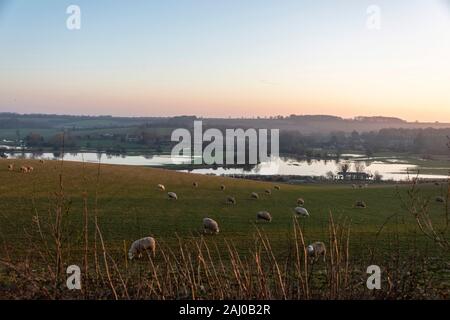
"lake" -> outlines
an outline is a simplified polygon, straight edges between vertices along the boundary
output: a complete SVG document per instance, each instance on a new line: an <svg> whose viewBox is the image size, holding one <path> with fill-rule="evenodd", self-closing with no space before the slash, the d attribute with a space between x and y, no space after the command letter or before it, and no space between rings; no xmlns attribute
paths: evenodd
<svg viewBox="0 0 450 320"><path fill-rule="evenodd" d="M408 173L415 177L418 167L407 160L401 159L394 157L377 157L367 158L366 156L357 154L343 154L339 160L332 160L296 159L292 157L277 157L270 160L248 168L226 168L222 167L212 168L195 168L191 170L180 170L178 171L202 174L227 175L273 175L326 176L329 171L335 174L339 171L339 164L343 162L349 163L352 169L355 163L362 163L365 168L365 172L373 174L377 172L382 175L383 180L391 180L400 181L408 179ZM180 156L172 159L171 155L109 155L104 153L86 152L78 153L68 153L64 155L64 161L72 161L96 163L126 165L141 166L150 166L157 167L171 165L175 165L173 168L177 170L176 165L190 165L191 158ZM61 160L60 155L52 153L32 153L28 152L20 153L16 152L14 153L7 153L8 158ZM424 179L447 179L446 175L419 174L419 178Z"/></svg>

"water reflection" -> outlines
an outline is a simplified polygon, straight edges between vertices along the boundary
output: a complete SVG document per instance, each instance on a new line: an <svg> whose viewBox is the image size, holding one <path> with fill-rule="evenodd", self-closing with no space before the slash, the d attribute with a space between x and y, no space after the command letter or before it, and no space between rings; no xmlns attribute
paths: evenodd
<svg viewBox="0 0 450 320"><path fill-rule="evenodd" d="M230 167L216 166L207 168L203 167L190 166L191 162L191 158L181 156L174 159L169 155L136 155L116 154L96 152L71 152L64 155L64 161L75 161L97 163L142 166L157 166L180 165L189 166L189 170L185 169L179 171L182 171L203 174L226 175L269 175L328 176L335 175L339 170L340 163L347 163L352 167L358 166L368 173L373 174L377 172L383 176L383 179L394 180L406 180L408 177L408 172L414 175L417 171L417 166L407 161L394 158L368 158L363 156L353 155L347 155L340 159L328 159L324 160L312 159L296 159L292 157L277 157L257 165L252 165L237 167ZM49 159L54 160L61 159L62 154L59 152L48 153L36 152L30 153L24 152L12 151L7 153L8 158L27 159ZM436 175L422 175L421 173L420 178L445 178L448 176Z"/></svg>

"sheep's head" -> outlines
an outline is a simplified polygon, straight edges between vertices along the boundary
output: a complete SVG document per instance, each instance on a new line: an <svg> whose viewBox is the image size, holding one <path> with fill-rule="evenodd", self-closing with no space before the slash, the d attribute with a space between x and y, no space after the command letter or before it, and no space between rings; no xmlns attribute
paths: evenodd
<svg viewBox="0 0 450 320"><path fill-rule="evenodd" d="M131 250L130 252L129 250L128 254L129 260L133 260L134 256L134 255Z"/></svg>
<svg viewBox="0 0 450 320"><path fill-rule="evenodd" d="M314 253L314 247L312 245L308 245L306 249L308 254L311 255L315 254Z"/></svg>

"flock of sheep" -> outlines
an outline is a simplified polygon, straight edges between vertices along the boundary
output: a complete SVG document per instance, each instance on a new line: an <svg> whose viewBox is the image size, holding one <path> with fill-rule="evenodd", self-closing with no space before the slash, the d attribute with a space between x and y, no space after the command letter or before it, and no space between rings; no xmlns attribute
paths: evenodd
<svg viewBox="0 0 450 320"><path fill-rule="evenodd" d="M155 256L156 246L156 240L152 237L146 237L141 239L134 241L131 246L128 253L129 259L140 258L144 252ZM324 242L315 242L306 247L307 254L315 259L322 257L325 259L326 249ZM205 217L203 220L203 232L206 234L216 234L220 231L218 222L211 218ZM309 213L307 209L303 207L305 203L304 198L297 198L297 205L294 209L295 214L300 217L309 217ZM267 211L259 211L256 215L256 220L259 221L272 222L272 215ZM167 196L169 200L178 200L178 195L174 192L167 192ZM231 196L227 196L226 203L232 205L236 205L236 199ZM252 192L249 198L256 200L260 197L258 193ZM163 184L158 184L157 189L165 193L166 189ZM263 192L267 195L271 195L272 191L267 189ZM192 185L194 188L198 188L199 184L193 181ZM221 185L220 190L225 191L226 187L225 185ZM274 190L281 190L280 186L274 186Z"/></svg>
<svg viewBox="0 0 450 320"><path fill-rule="evenodd" d="M34 167L30 166L21 166L18 171L21 173L30 173L34 171ZM11 172L15 171L14 170L14 164L9 164L8 166L8 170ZM44 160L40 160L40 163L43 164L44 162Z"/></svg>
<svg viewBox="0 0 450 320"><path fill-rule="evenodd" d="M134 241L131 246L128 253L129 259L140 258L144 252L151 254L154 256L156 251L156 240L152 237L147 237ZM322 256L325 260L326 248L324 242L315 242L306 247L308 255L316 259ZM203 229L205 234L216 234L220 232L218 222L206 216L203 220ZM309 217L309 211L304 207L305 201L303 198L297 198L297 205L294 209L295 214L300 217ZM259 211L256 215L256 220L259 221L272 222L272 215L267 211ZM22 173L30 173L34 171L33 166L21 166L18 171ZM168 192L167 195L169 200L178 200L178 195L174 192ZM236 205L236 199L231 196L227 196L226 203L232 205ZM357 201L355 205L356 208L366 208L367 206L364 201ZM434 201L445 204L446 200L443 196L437 196ZM256 200L260 198L259 194L255 192L251 192L250 198ZM360 189L368 187L368 184L356 186L354 183L351 188L355 189L360 188ZM158 184L157 187L159 190L164 192L166 189L163 184ZM14 164L8 164L8 171L14 171ZM269 196L272 194L272 190L267 189L263 192ZM198 188L199 184L193 181L192 185L194 188ZM225 191L226 187L225 185L221 185L220 190ZM274 186L274 190L281 190L280 186ZM44 164L44 160L40 160L40 163Z"/></svg>
<svg viewBox="0 0 450 320"><path fill-rule="evenodd" d="M156 240L152 237L146 237L133 242L129 251L129 259L142 257L142 253L146 252L155 255L156 245ZM307 246L306 251L309 256L313 258L313 261L317 261L318 258L322 257L325 262L326 248L325 243L318 241ZM203 228L205 234L216 234L220 232L218 222L206 216L203 220ZM309 217L309 212L304 206L306 201L302 198L297 198L297 205L294 209L295 214L300 217ZM272 222L272 215L267 211L259 211L256 215L256 220L259 221ZM179 196L174 192L168 192L167 195L169 200L177 200ZM236 199L231 196L227 196L226 201L227 204L236 205ZM356 208L367 208L365 201L357 201L355 205ZM260 198L259 194L255 192L251 192L250 198L256 200ZM352 185L353 189L362 188L366 188L369 186L367 185ZM156 187L160 190L164 192L166 189L164 185L160 184ZM436 198L436 202L445 202L444 197L440 196ZM264 194L269 195L272 193L270 189L266 189ZM193 187L197 189L199 185L197 182L193 182ZM223 191L226 189L225 185L221 185L219 189ZM274 190L281 190L280 186L274 186Z"/></svg>

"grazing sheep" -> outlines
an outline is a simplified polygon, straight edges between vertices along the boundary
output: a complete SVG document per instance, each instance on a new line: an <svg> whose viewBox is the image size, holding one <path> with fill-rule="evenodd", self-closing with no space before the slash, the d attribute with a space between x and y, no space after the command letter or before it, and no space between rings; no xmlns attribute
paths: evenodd
<svg viewBox="0 0 450 320"><path fill-rule="evenodd" d="M259 197L258 193L254 192L251 193L251 198L254 199L259 199Z"/></svg>
<svg viewBox="0 0 450 320"><path fill-rule="evenodd" d="M194 188L197 188L198 187L198 183L197 182L193 182L193 184L192 184Z"/></svg>
<svg viewBox="0 0 450 320"><path fill-rule="evenodd" d="M436 197L435 201L441 203L445 203L445 198L443 196L439 196L437 197Z"/></svg>
<svg viewBox="0 0 450 320"><path fill-rule="evenodd" d="M176 193L172 192L168 192L168 198L171 200L177 200L178 198Z"/></svg>
<svg viewBox="0 0 450 320"><path fill-rule="evenodd" d="M361 190L364 186L361 184L359 184L360 185L358 186Z"/></svg>
<svg viewBox="0 0 450 320"><path fill-rule="evenodd" d="M143 252L150 253L155 257L156 246L156 242L154 238L152 237L147 237L140 239L133 242L129 250L128 255L129 259L131 260L135 258L141 258Z"/></svg>
<svg viewBox="0 0 450 320"><path fill-rule="evenodd" d="M365 202L363 201L357 201L355 205L356 208L367 208L367 206Z"/></svg>
<svg viewBox="0 0 450 320"><path fill-rule="evenodd" d="M257 213L257 221L262 220L270 222L272 221L272 217L270 213L266 211L261 211Z"/></svg>
<svg viewBox="0 0 450 320"><path fill-rule="evenodd" d="M275 190L280 190L281 189L280 186L276 185L274 187Z"/></svg>
<svg viewBox="0 0 450 320"><path fill-rule="evenodd" d="M314 262L315 261L321 256L323 257L323 261L325 262L326 251L326 247L324 243L322 242L315 242L307 246L306 251L307 249L308 256L313 257Z"/></svg>
<svg viewBox="0 0 450 320"><path fill-rule="evenodd" d="M27 173L28 172L28 168L24 166L23 165L20 169L20 172L23 173Z"/></svg>
<svg viewBox="0 0 450 320"><path fill-rule="evenodd" d="M161 184L158 184L157 187L160 191L165 191L165 186Z"/></svg>
<svg viewBox="0 0 450 320"><path fill-rule="evenodd" d="M215 234L219 233L219 227L218 223L214 220L210 218L204 218L203 221L204 234L209 233Z"/></svg>
<svg viewBox="0 0 450 320"><path fill-rule="evenodd" d="M226 200L227 204L230 204L235 205L236 203L236 199L234 197L230 196L228 196Z"/></svg>
<svg viewBox="0 0 450 320"><path fill-rule="evenodd" d="M303 198L298 198L297 201L297 205L302 206L306 203L305 202Z"/></svg>
<svg viewBox="0 0 450 320"><path fill-rule="evenodd" d="M266 189L265 192L267 195L271 195L271 193L272 193L270 189Z"/></svg>
<svg viewBox="0 0 450 320"><path fill-rule="evenodd" d="M13 164L9 164L8 166L8 170L11 171L15 170L14 169L14 165Z"/></svg>
<svg viewBox="0 0 450 320"><path fill-rule="evenodd" d="M352 184L352 188L355 189L358 187L354 184Z"/></svg>
<svg viewBox="0 0 450 320"><path fill-rule="evenodd" d="M34 168L30 166L28 166L27 169L28 172L33 172L34 170Z"/></svg>
<svg viewBox="0 0 450 320"><path fill-rule="evenodd" d="M221 185L220 188L223 192L226 188L225 185Z"/></svg>
<svg viewBox="0 0 450 320"><path fill-rule="evenodd" d="M44 160L41 159L39 162L42 164L44 164Z"/></svg>
<svg viewBox="0 0 450 320"><path fill-rule="evenodd" d="M302 217L309 217L309 213L306 208L300 207L296 207L294 210L296 214L297 214Z"/></svg>

